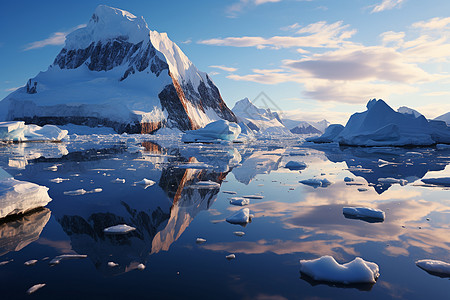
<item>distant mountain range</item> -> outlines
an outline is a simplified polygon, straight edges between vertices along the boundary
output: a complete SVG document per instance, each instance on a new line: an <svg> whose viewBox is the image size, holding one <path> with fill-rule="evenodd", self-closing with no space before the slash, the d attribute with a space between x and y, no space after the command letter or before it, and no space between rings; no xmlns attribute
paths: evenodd
<svg viewBox="0 0 450 300"><path fill-rule="evenodd" d="M0 120L21 120L40 125L49 123L59 125L70 123L94 127L98 125L112 127L118 132L141 133L151 133L162 127L177 128L181 130L196 129L216 120L221 119L236 122L236 118L223 100L218 89L206 73L199 71L176 44L169 39L166 33L160 33L150 30L143 17L137 17L126 11L100 4L96 9L86 27L75 30L66 37L65 45L49 68L28 80L27 85L13 92L0 102Z"/></svg>

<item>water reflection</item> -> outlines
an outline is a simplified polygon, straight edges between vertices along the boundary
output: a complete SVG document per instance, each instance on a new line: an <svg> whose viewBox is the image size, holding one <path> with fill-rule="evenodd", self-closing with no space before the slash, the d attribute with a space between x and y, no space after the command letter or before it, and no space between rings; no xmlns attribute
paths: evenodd
<svg viewBox="0 0 450 300"><path fill-rule="evenodd" d="M38 239L43 229L49 220L51 215L50 209L44 208L37 211L12 219L11 218L0 223L0 257L10 252L19 251L31 243Z"/></svg>

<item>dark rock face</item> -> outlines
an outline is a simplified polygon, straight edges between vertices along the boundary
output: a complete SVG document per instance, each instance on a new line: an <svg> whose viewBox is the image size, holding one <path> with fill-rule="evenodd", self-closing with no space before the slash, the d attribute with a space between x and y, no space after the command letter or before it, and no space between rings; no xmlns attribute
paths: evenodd
<svg viewBox="0 0 450 300"><path fill-rule="evenodd" d="M316 128L310 125L306 127L302 127L298 126L294 128L293 127L290 131L295 134L322 134L322 132Z"/></svg>
<svg viewBox="0 0 450 300"><path fill-rule="evenodd" d="M31 79L29 79L26 86L26 92L29 94L33 94L37 93L37 83L35 80L33 83Z"/></svg>

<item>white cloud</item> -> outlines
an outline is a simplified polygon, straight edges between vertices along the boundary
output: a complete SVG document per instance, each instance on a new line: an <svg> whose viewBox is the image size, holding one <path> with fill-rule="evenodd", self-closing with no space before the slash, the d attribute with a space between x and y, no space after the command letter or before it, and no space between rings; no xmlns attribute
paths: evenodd
<svg viewBox="0 0 450 300"><path fill-rule="evenodd" d="M208 67L213 68L215 68L220 69L227 72L234 72L238 70L237 68L222 66L224 65L212 65Z"/></svg>
<svg viewBox="0 0 450 300"><path fill-rule="evenodd" d="M179 42L182 44L188 44L192 43L192 40L190 39L188 39L184 41Z"/></svg>
<svg viewBox="0 0 450 300"><path fill-rule="evenodd" d="M349 25L343 25L343 21L340 21L330 24L324 21L310 24L296 32L301 36L275 36L267 38L251 36L219 38L204 40L197 42L201 44L221 46L244 47L254 47L261 49L268 47L274 49L297 47L337 48L344 44L349 43L346 40L352 37L356 32L356 30L346 30Z"/></svg>
<svg viewBox="0 0 450 300"><path fill-rule="evenodd" d="M213 71L211 72L209 72L208 75L213 76L220 74L219 72Z"/></svg>
<svg viewBox="0 0 450 300"><path fill-rule="evenodd" d="M24 86L17 86L19 87L14 87L5 89L4 91L8 92L12 92Z"/></svg>
<svg viewBox="0 0 450 300"><path fill-rule="evenodd" d="M418 28L427 30L431 30L442 29L449 26L450 24L450 17L444 18L435 17L427 21L422 21L411 24L413 28Z"/></svg>
<svg viewBox="0 0 450 300"><path fill-rule="evenodd" d="M51 45L62 45L65 43L65 39L67 35L71 32L75 30L86 26L85 24L81 24L77 26L68 31L64 32L55 32L52 34L47 38L43 40L33 42L26 45L24 51L40 48Z"/></svg>
<svg viewBox="0 0 450 300"><path fill-rule="evenodd" d="M237 15L245 9L249 7L263 5L261 4L272 3L280 2L283 0L239 0L239 1L232 4L226 8L226 12L227 16L233 18L237 17Z"/></svg>
<svg viewBox="0 0 450 300"><path fill-rule="evenodd" d="M381 0L383 1L379 4L374 6L374 7L371 12L374 13L381 12L386 10L390 10L396 7L400 7L405 1L406 0Z"/></svg>

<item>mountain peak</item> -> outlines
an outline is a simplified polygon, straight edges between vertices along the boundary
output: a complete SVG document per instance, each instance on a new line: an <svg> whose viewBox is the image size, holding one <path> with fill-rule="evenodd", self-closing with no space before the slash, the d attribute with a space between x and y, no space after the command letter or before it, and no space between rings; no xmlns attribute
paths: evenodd
<svg viewBox="0 0 450 300"><path fill-rule="evenodd" d="M65 49L74 49L87 48L92 41L104 41L114 39L118 39L135 44L145 40L149 40L149 29L146 22L143 17L138 17L126 11L104 5L99 5L95 10L95 11L86 27L80 28L69 34L66 38Z"/></svg>

